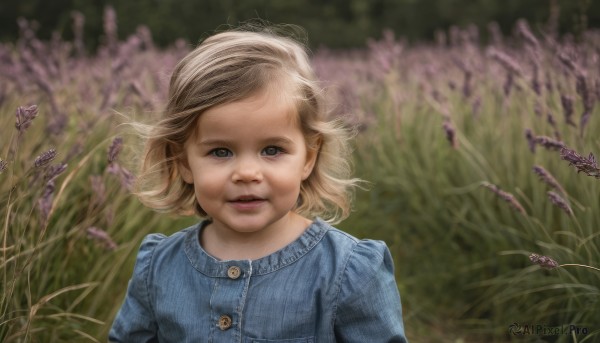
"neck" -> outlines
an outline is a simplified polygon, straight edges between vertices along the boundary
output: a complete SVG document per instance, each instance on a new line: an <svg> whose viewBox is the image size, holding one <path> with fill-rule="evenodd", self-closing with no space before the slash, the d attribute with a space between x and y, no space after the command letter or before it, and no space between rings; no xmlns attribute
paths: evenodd
<svg viewBox="0 0 600 343"><path fill-rule="evenodd" d="M261 258L273 253L283 248L298 238L305 230L310 225L311 221L293 212L292 211L275 223L261 230L254 232L244 232L234 231L223 227L213 222L207 225L202 231L200 241L203 248L210 255L220 260L253 260Z"/></svg>

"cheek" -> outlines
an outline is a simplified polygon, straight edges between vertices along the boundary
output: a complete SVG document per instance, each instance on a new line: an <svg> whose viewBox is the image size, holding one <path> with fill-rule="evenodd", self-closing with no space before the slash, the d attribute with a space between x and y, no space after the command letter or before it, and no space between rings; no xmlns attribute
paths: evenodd
<svg viewBox="0 0 600 343"><path fill-rule="evenodd" d="M220 172L216 170L211 171L210 169L204 168L202 169L198 169L194 176L194 185L196 196L203 199L209 199L213 198L224 192L223 191L225 182L224 177L225 173ZM202 199L198 199L199 201Z"/></svg>
<svg viewBox="0 0 600 343"><path fill-rule="evenodd" d="M277 192L282 195L286 195L290 197L295 199L299 193L302 180L301 181L301 176L296 173L291 172L287 174L279 174L278 177L271 179L270 183L270 187ZM283 178L282 175L287 175Z"/></svg>

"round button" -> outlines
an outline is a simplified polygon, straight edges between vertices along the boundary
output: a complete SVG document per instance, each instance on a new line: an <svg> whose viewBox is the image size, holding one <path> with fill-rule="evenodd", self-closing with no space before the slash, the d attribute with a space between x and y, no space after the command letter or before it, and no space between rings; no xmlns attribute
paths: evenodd
<svg viewBox="0 0 600 343"><path fill-rule="evenodd" d="M233 266L229 268L227 272L229 278L231 279L235 279L239 278L241 274L241 270L240 268L236 266Z"/></svg>
<svg viewBox="0 0 600 343"><path fill-rule="evenodd" d="M230 328L232 324L232 318L227 315L223 315L219 317L218 325L221 330L226 330Z"/></svg>

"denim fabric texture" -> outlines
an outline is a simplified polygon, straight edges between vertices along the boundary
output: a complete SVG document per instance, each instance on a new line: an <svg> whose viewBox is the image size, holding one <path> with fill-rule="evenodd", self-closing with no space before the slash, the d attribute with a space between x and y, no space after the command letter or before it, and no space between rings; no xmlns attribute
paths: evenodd
<svg viewBox="0 0 600 343"><path fill-rule="evenodd" d="M292 343L353 342L367 343L388 342L406 342L403 324L400 297L394 277L392 257L384 242L371 240L359 240L333 227L317 218L298 239L279 251L257 260L240 260L220 261L207 254L199 243L200 232L208 222L204 221L168 237L161 234L149 234L142 243L124 302L114 321L108 337L111 342L197 342Z"/></svg>

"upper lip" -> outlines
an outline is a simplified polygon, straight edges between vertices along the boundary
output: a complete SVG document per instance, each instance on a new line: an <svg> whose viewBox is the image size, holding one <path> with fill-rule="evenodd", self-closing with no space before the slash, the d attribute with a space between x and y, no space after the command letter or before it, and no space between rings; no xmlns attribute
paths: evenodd
<svg viewBox="0 0 600 343"><path fill-rule="evenodd" d="M243 195L236 197L232 200L230 201L242 201L259 200L263 200L265 199L261 197L256 195L250 194L246 194L248 195Z"/></svg>

